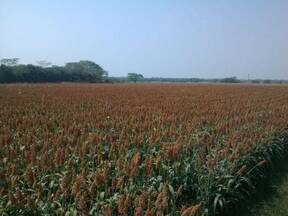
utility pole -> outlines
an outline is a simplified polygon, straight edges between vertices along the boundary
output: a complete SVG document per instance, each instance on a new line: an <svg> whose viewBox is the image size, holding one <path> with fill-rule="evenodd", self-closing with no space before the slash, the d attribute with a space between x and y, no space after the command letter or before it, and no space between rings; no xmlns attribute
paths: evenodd
<svg viewBox="0 0 288 216"><path fill-rule="evenodd" d="M248 82L250 82L250 74L248 74Z"/></svg>

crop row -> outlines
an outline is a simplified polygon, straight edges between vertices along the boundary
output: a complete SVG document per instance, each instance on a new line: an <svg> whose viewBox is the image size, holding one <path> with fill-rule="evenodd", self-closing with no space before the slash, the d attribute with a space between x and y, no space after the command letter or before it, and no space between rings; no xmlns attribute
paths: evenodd
<svg viewBox="0 0 288 216"><path fill-rule="evenodd" d="M218 214L229 205L224 205L227 190L219 188L220 183L227 185L230 180L227 176L243 176L252 169L267 163L267 157L256 157L256 153L271 146L281 147L283 142L270 142L279 134L288 133L288 88L284 86L224 85L147 84L135 85L57 84L29 85L25 84L0 85L0 214L87 215L177 215ZM249 157L256 160L245 168L243 161Z"/></svg>

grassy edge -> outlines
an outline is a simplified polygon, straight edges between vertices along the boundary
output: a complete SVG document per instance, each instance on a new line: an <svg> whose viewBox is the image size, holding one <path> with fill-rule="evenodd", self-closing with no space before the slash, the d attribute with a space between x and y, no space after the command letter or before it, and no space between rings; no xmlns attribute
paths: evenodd
<svg viewBox="0 0 288 216"><path fill-rule="evenodd" d="M288 157L284 162L286 163L286 167L283 162L281 170L275 174L276 176L272 178L271 182L265 191L265 193L261 193L261 196L257 197L257 199L253 204L248 206L249 207L246 212L244 212L243 216L271 216L288 215L288 211L287 207L288 203L288 166L287 168Z"/></svg>
<svg viewBox="0 0 288 216"><path fill-rule="evenodd" d="M257 150L238 161L234 172L230 175L219 178L212 191L211 197L208 203L204 204L206 206L204 215L216 215L214 216L223 215L223 216L230 215L242 215L247 208L247 206L253 203L254 198L264 192L275 172L279 169L281 164L288 156L288 132L286 131L274 135L267 145L260 146Z"/></svg>

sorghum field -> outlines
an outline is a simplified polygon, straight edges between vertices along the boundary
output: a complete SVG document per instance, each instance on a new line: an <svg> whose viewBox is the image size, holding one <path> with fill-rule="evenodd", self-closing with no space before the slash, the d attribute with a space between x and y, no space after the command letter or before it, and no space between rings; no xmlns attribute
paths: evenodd
<svg viewBox="0 0 288 216"><path fill-rule="evenodd" d="M244 203L251 195L259 183L270 171L274 161L285 153L288 129L288 86L266 85L168 84L122 84L13 84L0 86L0 214L7 215L140 215L146 216L157 215L180 215L184 216L224 214Z"/></svg>

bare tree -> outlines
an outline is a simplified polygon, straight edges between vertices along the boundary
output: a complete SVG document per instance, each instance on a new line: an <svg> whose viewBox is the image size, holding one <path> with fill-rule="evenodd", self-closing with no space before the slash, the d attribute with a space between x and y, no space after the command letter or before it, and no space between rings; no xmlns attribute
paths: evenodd
<svg viewBox="0 0 288 216"><path fill-rule="evenodd" d="M36 62L38 63L37 64L41 67L48 67L52 65L52 63L48 61L44 60L40 60Z"/></svg>
<svg viewBox="0 0 288 216"><path fill-rule="evenodd" d="M19 58L4 58L0 60L0 66L2 64L8 66L14 66L18 64L19 60Z"/></svg>

